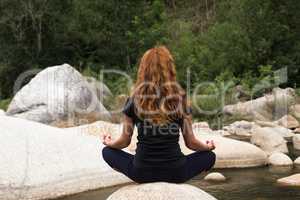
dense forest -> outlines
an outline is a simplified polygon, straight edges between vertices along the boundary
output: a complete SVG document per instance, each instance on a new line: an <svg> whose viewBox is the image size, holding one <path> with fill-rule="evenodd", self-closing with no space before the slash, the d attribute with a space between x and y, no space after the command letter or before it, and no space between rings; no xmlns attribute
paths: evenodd
<svg viewBox="0 0 300 200"><path fill-rule="evenodd" d="M184 87L187 83L187 72L191 75L190 82L193 87L202 82L209 81L220 83L232 82L231 86L242 85L246 91L262 80L268 79L270 84L266 87L280 86L297 88L300 84L300 0L144 0L63 0L1 0L0 5L0 83L1 99L8 99L12 97L14 81L23 72L29 69L43 68L64 63L68 63L75 67L82 73L89 76L97 76L100 70L107 69L118 69L130 74L134 78L139 58L145 50L154 46L163 44L170 48L175 57L178 74L178 79ZM110 75L105 82L115 93L124 93L124 77ZM287 71L288 79L283 81L276 81L275 71L283 69ZM203 93L210 93L211 87L206 87L199 90Z"/></svg>

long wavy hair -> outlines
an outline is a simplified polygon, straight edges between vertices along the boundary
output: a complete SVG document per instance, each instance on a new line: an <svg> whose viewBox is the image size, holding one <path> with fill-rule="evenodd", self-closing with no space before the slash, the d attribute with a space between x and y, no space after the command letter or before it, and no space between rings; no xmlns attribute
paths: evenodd
<svg viewBox="0 0 300 200"><path fill-rule="evenodd" d="M147 51L142 57L140 61L137 79L132 95L136 109L136 113L140 118L148 120L155 124L164 124L177 119L182 118L185 113L187 105L186 95L184 90L180 86L176 80L176 71L173 57L168 49L164 46L158 46Z"/></svg>

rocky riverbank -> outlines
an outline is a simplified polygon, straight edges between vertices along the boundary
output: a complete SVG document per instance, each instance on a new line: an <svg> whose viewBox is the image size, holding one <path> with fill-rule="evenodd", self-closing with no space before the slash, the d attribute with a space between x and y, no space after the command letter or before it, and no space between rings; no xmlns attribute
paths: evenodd
<svg viewBox="0 0 300 200"><path fill-rule="evenodd" d="M109 122L110 114L101 103L97 87L91 86L91 82L69 65L62 65L48 68L42 71L18 92L13 99L7 111L0 112L0 139L1 143L0 170L0 199L17 200L17 199L32 200L55 198L76 193L128 183L132 182L123 175L111 169L102 158L101 151L103 147L99 137L104 133L109 131L114 139L120 135L122 128L121 124L99 121L103 118ZM193 129L197 138L204 140L213 139L217 147L215 151L217 158L215 169L256 167L270 165L278 168L287 166L291 168L299 166L298 158L295 162L288 156L289 150L287 143L291 143L292 148L300 150L299 118L300 114L300 105L292 88L283 89L277 88L273 92L263 97L250 101L224 107L224 113L228 115L239 115L240 119L220 130L211 130L206 122L193 124ZM124 194L132 194L130 199L141 199L142 191L156 192L163 199L162 192L158 192L160 188L165 188L170 197L178 200L181 195L191 198L215 199L215 198L198 189L184 185L175 185L162 183L125 187L108 199L125 198ZM277 181L283 185L295 185L294 181L299 175L285 178ZM126 150L130 153L135 154L137 135L135 130L132 142ZM189 155L192 151L186 148L181 136L180 141L181 148L184 153ZM57 128L62 124L69 122L70 118L74 127L68 128ZM88 111L83 114L78 112L77 106ZM93 110L88 105L91 100L95 100ZM223 178L222 174L218 174L217 179ZM213 180L214 174L208 177ZM143 199L148 199L146 194Z"/></svg>

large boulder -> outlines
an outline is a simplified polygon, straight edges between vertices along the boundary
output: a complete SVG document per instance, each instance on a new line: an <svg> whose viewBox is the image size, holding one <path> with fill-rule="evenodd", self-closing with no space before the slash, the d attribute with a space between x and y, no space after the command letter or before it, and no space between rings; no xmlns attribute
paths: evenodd
<svg viewBox="0 0 300 200"><path fill-rule="evenodd" d="M112 139L116 139L121 135L123 128L122 124L118 124L102 121L98 121L93 123L79 126L75 127L64 128L63 130L67 132L75 133L83 135L88 135L95 136L100 139L101 138L102 138L104 134L108 133L110 134ZM129 147L125 149L124 150L132 154L135 154L136 144L137 140L136 135L137 137L137 128L134 128L134 135L132 139L132 141Z"/></svg>
<svg viewBox="0 0 300 200"><path fill-rule="evenodd" d="M235 116L235 118L242 120L242 119L250 121L254 121L258 120L263 121L272 121L277 120L282 117L288 113L288 108L295 102L296 96L294 89L290 88L282 89L278 88L274 88L271 94L267 94L264 96L256 99L241 103L240 101L238 104L224 106L223 111L225 115Z"/></svg>
<svg viewBox="0 0 300 200"><path fill-rule="evenodd" d="M268 159L268 163L274 166L291 166L293 165L293 161L285 154L277 152L275 153L273 153Z"/></svg>
<svg viewBox="0 0 300 200"><path fill-rule="evenodd" d="M262 128L257 128L253 133L251 139L251 143L256 145L266 152L269 155L275 152L289 153L288 152L288 148L286 143L287 143L283 136L269 127L266 127Z"/></svg>
<svg viewBox="0 0 300 200"><path fill-rule="evenodd" d="M273 131L279 134L280 135L286 140L290 142L295 134L294 133L293 131L287 128L281 126L277 126L275 127L271 127L267 128L268 130Z"/></svg>
<svg viewBox="0 0 300 200"><path fill-rule="evenodd" d="M214 140L217 147L214 151L216 153L217 157L215 168L230 168L234 167L237 168L250 167L261 166L266 165L267 161L267 157L265 153L260 149L254 145L248 143L226 138L212 132L207 132L203 131L195 134L197 138L203 141L210 140ZM108 132L112 134L112 138L115 138L119 136L122 130L122 126L119 124L115 124L104 122L99 121L92 124L76 127L64 129L71 132L76 132L81 134L94 135L98 136L100 138L104 133ZM127 151L133 154L135 153L137 140L137 131L135 128L131 143L126 151ZM183 137L181 135L179 143L184 154L189 154L193 152L193 151L187 148L184 143Z"/></svg>
<svg viewBox="0 0 300 200"><path fill-rule="evenodd" d="M128 178L110 168L105 162L102 157L101 151L103 146L99 138L92 136L85 135L80 132L72 131L67 132L66 130L18 118L4 116L0 116L0 141L2 141L0 151L0 199L13 200L27 200L50 199L81 192L130 182Z"/></svg>
<svg viewBox="0 0 300 200"><path fill-rule="evenodd" d="M214 140L216 147L214 151L216 154L216 163L214 168L240 168L260 166L266 165L267 161L267 157L265 153L260 149L254 145L244 142L223 137L218 134L201 132L201 134L195 134L198 139L203 141L210 140ZM182 152L186 155L193 153L194 151L188 149L184 143L184 140L182 136L180 136L179 144L180 144ZM137 141L137 133L136 131L132 138L131 143L128 150L135 154L136 145Z"/></svg>
<svg viewBox="0 0 300 200"><path fill-rule="evenodd" d="M299 150L300 150L300 134L295 134L293 138L293 143L294 149Z"/></svg>
<svg viewBox="0 0 300 200"><path fill-rule="evenodd" d="M259 148L249 143L236 140L223 137L219 135L211 133L203 133L201 134L195 134L198 139L202 141L214 140L216 147L214 151L216 155L216 162L214 168L239 168L250 167L261 166L266 165L267 161L267 157L265 153ZM184 143L183 137L181 135L180 142L181 148L184 154L189 154L194 152L187 148Z"/></svg>
<svg viewBox="0 0 300 200"><path fill-rule="evenodd" d="M277 180L277 183L282 186L298 186L296 187L300 186L300 174L295 174L293 175L292 175L288 177L282 178Z"/></svg>
<svg viewBox="0 0 300 200"><path fill-rule="evenodd" d="M264 126L263 129L268 131L271 132L277 133L281 136L286 140L289 142L291 142L294 135L294 131L291 130L282 126L280 126L272 122L267 122L262 126ZM253 132L256 132L256 129L252 129ZM255 127L258 128L260 127ZM260 124L262 124L261 122Z"/></svg>
<svg viewBox="0 0 300 200"><path fill-rule="evenodd" d="M174 184L168 183L158 182L156 183L152 183L136 185L130 185L122 188L118 190L108 197L107 200L171 200L169 199L176 200L181 200L185 199L194 200L215 200L217 199L200 189L190 185L184 184Z"/></svg>
<svg viewBox="0 0 300 200"><path fill-rule="evenodd" d="M67 64L63 65L48 67L40 72L27 84L20 90L16 94L12 100L7 110L7 115L13 116L56 126L71 126L88 123L98 120L110 120L110 115L109 113L98 99L95 93L81 74L75 69Z"/></svg>

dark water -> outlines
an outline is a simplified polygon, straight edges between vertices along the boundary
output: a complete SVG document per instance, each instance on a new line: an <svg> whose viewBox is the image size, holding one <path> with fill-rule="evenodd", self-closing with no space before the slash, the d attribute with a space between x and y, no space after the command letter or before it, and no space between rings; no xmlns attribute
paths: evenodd
<svg viewBox="0 0 300 200"><path fill-rule="evenodd" d="M259 168L233 169L213 170L217 172L220 172L227 177L227 181L222 183L216 183L208 182L203 180L203 175L198 176L188 183L202 189L203 190L214 196L219 200L300 200L300 187L282 187L276 184L276 180L296 173L300 173L300 168L287 168L261 167ZM61 198L58 200L105 200L108 196L121 187L119 186L93 191L83 193L72 196ZM299 155L299 152L295 152L290 149L290 156L293 160Z"/></svg>
<svg viewBox="0 0 300 200"><path fill-rule="evenodd" d="M217 170L224 174L228 179L225 183L216 184L208 183L199 179L198 180L194 180L190 183L200 188L214 196L220 200L295 200L300 199L300 188L282 187L276 184L277 179L291 175L295 173L299 173L300 169L282 168L274 168L262 167L264 168L244 169Z"/></svg>

